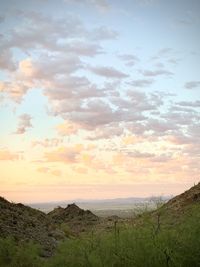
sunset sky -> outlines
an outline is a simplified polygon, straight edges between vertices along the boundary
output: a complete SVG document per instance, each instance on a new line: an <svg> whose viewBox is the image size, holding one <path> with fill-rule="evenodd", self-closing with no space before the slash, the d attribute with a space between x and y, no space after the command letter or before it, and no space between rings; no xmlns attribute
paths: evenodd
<svg viewBox="0 0 200 267"><path fill-rule="evenodd" d="M91 199L178 194L200 180L200 4L198 0L33 0L0 0L0 174L0 195L12 201L31 202L54 201L74 199Z"/></svg>

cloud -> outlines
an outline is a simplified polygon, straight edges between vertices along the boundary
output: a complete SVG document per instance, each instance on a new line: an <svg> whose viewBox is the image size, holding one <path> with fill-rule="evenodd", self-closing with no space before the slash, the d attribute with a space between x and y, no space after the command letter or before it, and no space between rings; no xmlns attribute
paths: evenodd
<svg viewBox="0 0 200 267"><path fill-rule="evenodd" d="M131 54L122 54L118 56L124 63L125 61L125 65L127 66L131 66L129 67L133 66L140 61L139 58Z"/></svg>
<svg viewBox="0 0 200 267"><path fill-rule="evenodd" d="M22 114L19 118L19 123L16 131L15 134L24 134L27 130L28 129L32 127L31 120L32 119L30 115L26 114Z"/></svg>
<svg viewBox="0 0 200 267"><path fill-rule="evenodd" d="M143 152L135 150L136 151L126 151L128 152L124 151L124 152L128 157L139 158L145 158L143 159L148 158L152 158L156 155L155 154L146 152Z"/></svg>
<svg viewBox="0 0 200 267"><path fill-rule="evenodd" d="M50 152L46 152L45 155L45 157L46 161L51 162L62 162L68 164L76 163L77 162L81 152L82 152L83 148L83 146L81 145L77 145L73 147L62 147Z"/></svg>
<svg viewBox="0 0 200 267"><path fill-rule="evenodd" d="M29 57L24 59L19 62L18 67L15 78L24 79L33 79L37 78L38 73L39 71L32 59Z"/></svg>
<svg viewBox="0 0 200 267"><path fill-rule="evenodd" d="M37 171L42 173L46 173L49 172L50 168L46 167L41 167L37 168Z"/></svg>
<svg viewBox="0 0 200 267"><path fill-rule="evenodd" d="M52 170L51 173L53 175L59 177L63 174L62 173L60 170Z"/></svg>
<svg viewBox="0 0 200 267"><path fill-rule="evenodd" d="M187 113L189 112L172 111L161 115L161 117L165 119L169 124L175 125L179 126L177 125L189 126L195 122L199 120L199 114L194 112L193 113L191 112Z"/></svg>
<svg viewBox="0 0 200 267"><path fill-rule="evenodd" d="M4 22L5 18L4 16L0 15L0 23Z"/></svg>
<svg viewBox="0 0 200 267"><path fill-rule="evenodd" d="M173 51L173 49L168 47L164 48L163 48L158 51L155 56L152 57L153 60L162 59L166 57L170 56Z"/></svg>
<svg viewBox="0 0 200 267"><path fill-rule="evenodd" d="M134 90L129 90L126 92L127 96L123 98L119 96L110 96L105 99L104 95L95 97L89 97L89 94L86 99L78 95L75 98L72 96L65 100L65 99L52 100L52 106L51 106L53 114L59 114L66 122L59 127L58 132L64 135L76 133L80 129L88 131L94 131L93 133L89 133L88 138L95 141L95 135L97 139L105 138L109 138L112 134L118 136L122 133L122 128L127 127L126 124L134 123L145 120L148 118L142 113L148 111L156 111L158 107L163 105L163 96L158 93L150 94ZM118 124L123 123L123 127Z"/></svg>
<svg viewBox="0 0 200 267"><path fill-rule="evenodd" d="M178 25L176 24L184 26L190 26L191 24L191 26L197 23L198 23L199 19L197 16L197 14L196 14L192 11L191 10L187 10L187 13L186 11L183 17L180 17L175 20L175 24Z"/></svg>
<svg viewBox="0 0 200 267"><path fill-rule="evenodd" d="M76 172L82 174L87 174L88 173L88 169L83 167L73 167L72 169Z"/></svg>
<svg viewBox="0 0 200 267"><path fill-rule="evenodd" d="M169 162L172 158L172 153L164 153L160 155L158 155L156 156L151 159L152 162L164 163L168 163L169 165Z"/></svg>
<svg viewBox="0 0 200 267"><path fill-rule="evenodd" d="M35 49L39 52L44 51L48 51L52 53L64 53L63 56L67 54L73 54L77 56L87 56L92 57L103 52L99 41L114 39L118 36L117 32L105 26L102 26L88 30L87 28L77 16L68 13L64 18L58 18L48 17L41 13L30 11L22 11L18 10L14 15L20 18L20 20L14 28L8 29L7 33L2 37L1 44L2 52L1 57L9 60L10 56L9 54L11 48L17 48L26 53L32 49L32 53ZM105 3L97 1L90 1L99 6L106 6L106 1ZM4 52L6 56L2 56Z"/></svg>
<svg viewBox="0 0 200 267"><path fill-rule="evenodd" d="M89 135L87 139L92 141L94 140L107 139L111 139L115 137L120 136L122 135L124 131L123 127L120 126L119 123L111 123L108 125L104 126L100 126L95 129L95 131L94 131Z"/></svg>
<svg viewBox="0 0 200 267"><path fill-rule="evenodd" d="M118 32L109 28L105 26L101 26L101 27L94 29L91 33L91 39L99 41L98 40L102 41L105 40L110 40L117 39L118 35L119 36Z"/></svg>
<svg viewBox="0 0 200 267"><path fill-rule="evenodd" d="M74 41L65 45L62 49L60 47L60 50L63 50L63 52L67 51L71 53L77 54L81 56L93 57L96 55L104 53L101 46L98 44L90 44L86 42L82 41L78 41L74 42ZM96 31L96 35L94 38L94 39L99 40L107 39L111 38L111 34L109 38L109 34L108 32L106 37L106 32L105 31L103 36L103 31L101 34L100 31ZM99 33L99 37L98 35Z"/></svg>
<svg viewBox="0 0 200 267"><path fill-rule="evenodd" d="M78 124L87 126L86 127L86 128L90 128L91 127L93 129L100 125L104 125L114 121L118 119L115 115L115 113L112 109L109 104L102 100L90 99L92 100L87 101L87 103L84 107L80 107L72 112L66 114L66 118Z"/></svg>
<svg viewBox="0 0 200 267"><path fill-rule="evenodd" d="M93 57L104 52L100 44L101 40L111 39L117 37L117 32L104 26L88 30L77 17L68 16L60 19L50 18L40 13L24 11L20 11L14 16L20 16L20 22L13 28L8 30L5 36L2 37L0 65L3 69L8 69L12 72L6 81L1 83L1 90L9 97L18 102L20 102L22 98L30 88L38 87L47 90L55 90L58 86L60 91L68 82L70 87L73 85L74 89L82 79L78 77L71 78L70 76L79 69L83 69L84 65L79 57ZM29 57L13 63L11 50L16 47L21 52L29 55ZM40 20L40 25L37 24Z"/></svg>
<svg viewBox="0 0 200 267"><path fill-rule="evenodd" d="M57 100L61 102L70 99L68 106L70 108L72 102L74 105L74 107L77 107L75 103L80 104L79 102L84 99L97 97L101 97L105 96L105 90L98 89L96 85L91 83L86 77L74 76L65 74L65 75L59 77L55 77L52 82L50 82L48 87L44 89L44 94L51 100ZM66 108L67 110L67 105Z"/></svg>
<svg viewBox="0 0 200 267"><path fill-rule="evenodd" d="M97 171L101 171L111 174L109 173L114 173L112 166L101 158L95 153L95 155L93 152L95 148L94 146L88 145L76 144L78 145L70 146L64 146L52 151L48 152L45 153L45 158L46 162L57 162L61 163L68 164L70 168L76 172L81 173L86 173L89 169Z"/></svg>
<svg viewBox="0 0 200 267"><path fill-rule="evenodd" d="M185 135L180 132L174 132L173 135L167 135L166 137L167 141L168 141L176 145L186 145L191 143L192 142L194 141L191 138L191 137Z"/></svg>
<svg viewBox="0 0 200 267"><path fill-rule="evenodd" d="M134 110L138 112L141 112L149 110L157 110L158 108L159 107L163 105L163 96L161 93L157 92L152 93L150 94L146 94L146 93L133 89L135 90L129 90L127 91L127 95L130 99L130 105L132 105L132 110Z"/></svg>
<svg viewBox="0 0 200 267"><path fill-rule="evenodd" d="M200 106L200 100L195 100L197 101L181 101L176 103L177 105L185 107L199 108Z"/></svg>
<svg viewBox="0 0 200 267"><path fill-rule="evenodd" d="M102 76L106 78L110 78L119 79L128 78L126 77L130 76L118 70L113 67L107 67L103 66L105 67L90 67L89 69L94 73L100 76Z"/></svg>
<svg viewBox="0 0 200 267"><path fill-rule="evenodd" d="M127 145L141 143L141 142L146 140L141 136L133 135L127 135L122 138L122 143L123 145Z"/></svg>
<svg viewBox="0 0 200 267"><path fill-rule="evenodd" d="M173 123L173 124L168 121L169 120L156 119L151 118L151 119L148 120L146 127L146 131L153 131L155 135L156 134L158 135L165 134L173 130L177 130L178 128L177 124Z"/></svg>
<svg viewBox="0 0 200 267"><path fill-rule="evenodd" d="M12 53L10 49L3 48L2 49L0 45L1 50L0 59L0 70L4 70L13 71L16 69L16 63L14 61Z"/></svg>
<svg viewBox="0 0 200 267"><path fill-rule="evenodd" d="M18 47L21 49L30 49L30 48L34 49L36 48L52 50L54 51L59 50L60 44L57 40L62 39L64 35L67 38L71 38L79 36L79 39L87 33L87 32L80 20L75 16L69 15L64 18L56 19L52 17L48 17L38 12L19 11L18 9L16 16L20 16L20 22L11 30L8 33L10 37L8 43L9 47ZM38 25L38 21L40 22Z"/></svg>
<svg viewBox="0 0 200 267"><path fill-rule="evenodd" d="M33 141L32 144L33 148L35 146L39 146L37 145L41 146L45 147L45 148L58 146L62 144L63 142L63 140L62 139L54 138L45 138L44 140L40 141Z"/></svg>
<svg viewBox="0 0 200 267"><path fill-rule="evenodd" d="M143 70L140 72L144 75L142 76L152 77L164 75L170 76L168 75L173 75L173 73L169 71L163 69L159 69L157 70L152 71L150 70Z"/></svg>
<svg viewBox="0 0 200 267"><path fill-rule="evenodd" d="M22 98L30 88L30 87L29 83L23 82L18 80L16 81L0 81L0 92L7 96L13 100L19 103L22 99Z"/></svg>
<svg viewBox="0 0 200 267"><path fill-rule="evenodd" d="M34 79L51 81L52 78L57 75L68 74L68 75L76 71L80 68L82 67L80 59L76 56L68 54L64 55L59 53L55 55L50 55L44 54L40 56L39 60L36 61L32 63L35 69L34 74Z"/></svg>
<svg viewBox="0 0 200 267"><path fill-rule="evenodd" d="M60 170L56 170L55 168L55 170L51 170L51 168L47 167L41 167L37 169L38 172L51 174L52 175L57 176L57 177L62 175L62 172Z"/></svg>
<svg viewBox="0 0 200 267"><path fill-rule="evenodd" d="M200 81L192 81L185 83L184 87L187 89L195 89L199 87L200 87Z"/></svg>
<svg viewBox="0 0 200 267"><path fill-rule="evenodd" d="M84 6L84 5L88 5L92 6L96 8L100 11L104 12L110 10L110 6L108 2L105 0L64 0L64 2L69 3L75 3L80 4Z"/></svg>
<svg viewBox="0 0 200 267"><path fill-rule="evenodd" d="M144 87L149 86L155 81L152 79L140 79L136 80L133 80L127 84L134 86L135 87Z"/></svg>
<svg viewBox="0 0 200 267"><path fill-rule="evenodd" d="M90 94L88 93L87 97L78 94L74 95L69 95L67 100L63 94L63 99L59 99L50 92L48 93L52 100L51 106L52 114L61 116L66 122L59 127L58 131L62 134L71 134L75 133L80 129L91 131L95 130L95 133L98 138L109 135L112 131L118 135L121 130L119 123L125 123L141 121L147 119L142 112L149 111L156 111L158 107L163 104L162 96L158 94L146 94L142 92L134 90L128 90L126 98L123 98L118 95L114 96L112 95L104 99L106 88L100 95L94 94L95 91ZM95 138L93 135L88 138ZM116 131L117 126L120 131ZM104 129L106 125L107 129Z"/></svg>
<svg viewBox="0 0 200 267"><path fill-rule="evenodd" d="M19 154L17 153L10 152L9 150L5 149L0 149L0 161L9 161L18 160L19 158Z"/></svg>
<svg viewBox="0 0 200 267"><path fill-rule="evenodd" d="M154 4L159 0L137 0L138 3L142 6L149 6Z"/></svg>
<svg viewBox="0 0 200 267"><path fill-rule="evenodd" d="M67 136L72 134L76 134L80 128L81 127L77 124L72 123L72 122L70 123L69 121L65 121L65 122L60 124L56 126L56 129L59 135L63 136Z"/></svg>

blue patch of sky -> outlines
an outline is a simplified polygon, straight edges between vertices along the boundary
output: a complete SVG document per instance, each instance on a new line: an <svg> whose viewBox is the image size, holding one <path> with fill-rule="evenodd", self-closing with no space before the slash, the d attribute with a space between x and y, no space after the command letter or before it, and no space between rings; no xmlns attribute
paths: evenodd
<svg viewBox="0 0 200 267"><path fill-rule="evenodd" d="M19 116L24 113L29 114L32 118L31 122L33 127L28 131L28 135L33 138L36 139L51 138L55 137L55 126L63 121L60 117L49 116L47 110L48 101L47 99L42 93L39 89L31 89L33 90L29 90L21 104L17 107L17 110L16 115Z"/></svg>

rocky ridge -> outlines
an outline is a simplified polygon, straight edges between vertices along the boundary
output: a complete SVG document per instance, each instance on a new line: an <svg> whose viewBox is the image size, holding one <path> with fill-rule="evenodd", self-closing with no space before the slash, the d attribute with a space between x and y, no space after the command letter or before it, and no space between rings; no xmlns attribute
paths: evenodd
<svg viewBox="0 0 200 267"><path fill-rule="evenodd" d="M91 226L98 221L98 217L89 211L84 211L74 204L69 205L66 209L61 208L57 208L48 214L46 214L38 210L31 208L20 203L16 204L15 203L11 203L4 198L0 197L0 237L3 238L10 236L16 240L21 242L30 241L40 244L43 249L44 255L51 255L56 246L58 242L67 237L60 224L66 223L72 229L73 233L78 233L87 229Z"/></svg>

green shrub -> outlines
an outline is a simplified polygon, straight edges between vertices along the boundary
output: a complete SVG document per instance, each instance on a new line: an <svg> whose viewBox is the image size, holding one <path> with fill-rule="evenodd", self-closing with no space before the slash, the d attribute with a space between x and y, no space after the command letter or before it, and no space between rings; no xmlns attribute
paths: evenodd
<svg viewBox="0 0 200 267"><path fill-rule="evenodd" d="M42 264L42 260L39 256L40 254L40 250L38 246L34 244L30 243L26 243L19 245L11 238L7 238L5 239L0 239L0 266L3 267L38 267L43 266Z"/></svg>
<svg viewBox="0 0 200 267"><path fill-rule="evenodd" d="M17 245L13 239L0 239L0 267L92 267L200 267L200 206L194 206L194 208L187 211L183 214L182 219L178 223L169 224L165 216L161 213L154 216L149 216L145 214L136 225L127 225L121 226L116 223L113 224L113 228L110 232L103 231L89 234L85 234L79 238L69 238L61 243L53 256L44 260L39 257L40 251L36 245L30 243L26 244Z"/></svg>
<svg viewBox="0 0 200 267"><path fill-rule="evenodd" d="M113 225L113 232L103 232L99 234L94 234L74 240L67 240L61 244L55 256L49 261L48 266L54 267L140 267L176 267L193 267L200 266L200 220L196 218L200 211L195 209L190 212L192 214L187 214L180 224L169 225L165 223L165 217L161 215L156 216L153 218L146 214L142 219L143 223L137 226L119 227L117 225Z"/></svg>

